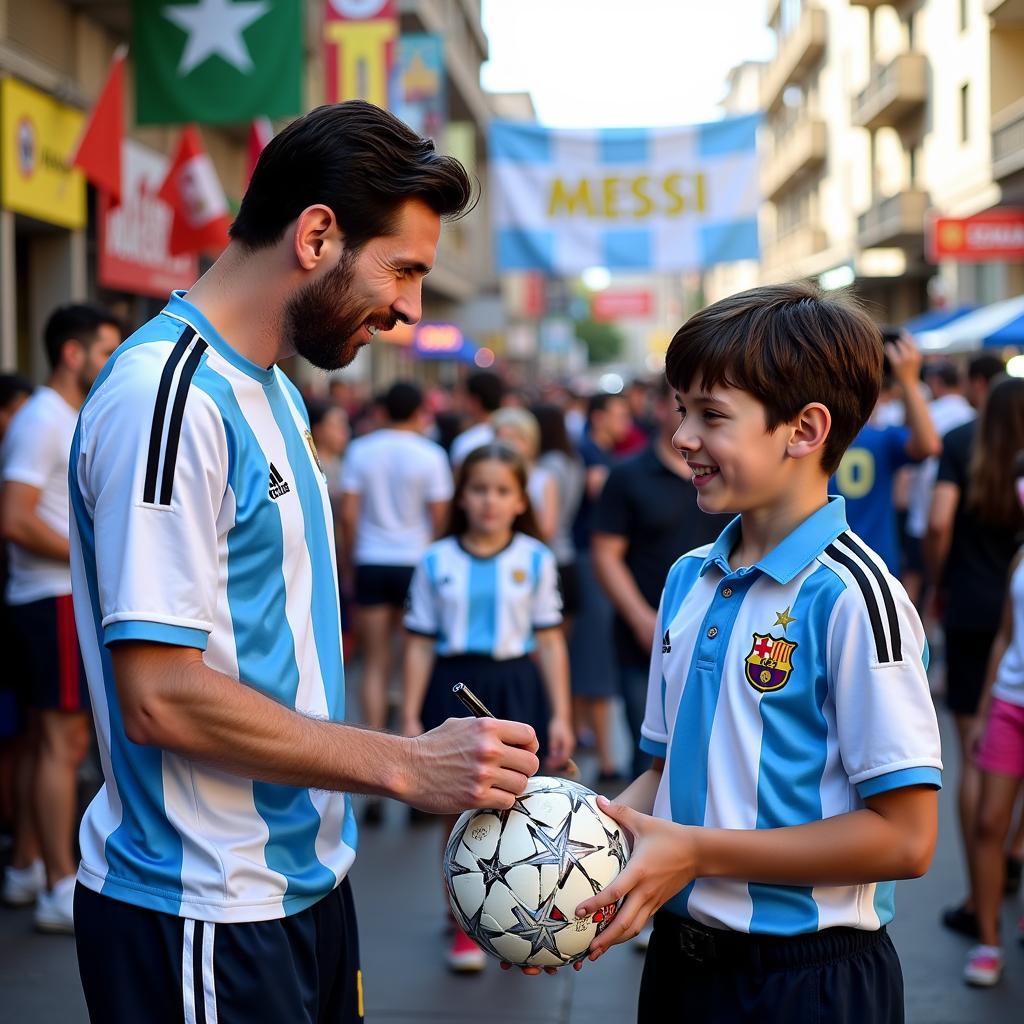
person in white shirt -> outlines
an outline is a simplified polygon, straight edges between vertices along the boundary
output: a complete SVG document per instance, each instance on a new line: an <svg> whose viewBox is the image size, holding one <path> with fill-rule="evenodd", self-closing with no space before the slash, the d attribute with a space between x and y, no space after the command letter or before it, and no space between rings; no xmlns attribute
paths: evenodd
<svg viewBox="0 0 1024 1024"><path fill-rule="evenodd" d="M498 375L490 371L481 370L470 374L465 381L463 397L466 410L471 421L471 426L458 435L452 443L449 455L452 467L457 468L469 453L476 448L490 443L494 438L494 429L490 422L491 415L501 407L505 392L504 383Z"/></svg>
<svg viewBox="0 0 1024 1024"><path fill-rule="evenodd" d="M364 722L373 729L386 728L389 709L389 686L394 662L392 646L401 629L401 620L413 571L429 544L442 534L453 489L451 472L443 448L423 436L423 394L417 384L397 381L387 392L384 399L389 425L351 442L342 469L341 517L345 548L342 560L344 575L355 584L356 625L363 654L361 699ZM380 802L370 801L366 810L368 821L380 820Z"/></svg>
<svg viewBox="0 0 1024 1024"><path fill-rule="evenodd" d="M122 338L119 322L109 311L91 305L69 305L57 309L48 320L43 338L52 374L16 414L5 437L2 456L3 493L0 502L0 527L10 550L6 600L27 654L31 744L36 763L29 795L43 864L13 864L5 880L5 895L16 894L26 904L36 892L36 927L50 932L72 932L75 873L73 834L77 809L77 771L89 747L89 703L74 617L69 559L69 459L78 413L94 380Z"/></svg>

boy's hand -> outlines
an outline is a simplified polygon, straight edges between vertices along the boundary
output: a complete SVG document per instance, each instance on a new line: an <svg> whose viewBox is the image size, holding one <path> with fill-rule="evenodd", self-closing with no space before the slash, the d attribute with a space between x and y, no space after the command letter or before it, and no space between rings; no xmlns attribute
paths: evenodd
<svg viewBox="0 0 1024 1024"><path fill-rule="evenodd" d="M594 961L615 944L635 937L659 908L693 880L697 872L695 829L643 814L625 805L613 803L602 797L597 797L600 808L633 835L632 851L628 864L608 887L576 907L577 917L585 917L626 897L610 925L595 938L588 959Z"/></svg>
<svg viewBox="0 0 1024 1024"><path fill-rule="evenodd" d="M890 363L893 375L904 389L917 387L920 377L920 372L923 360L922 354L910 335L906 332L902 332L898 340L886 343L884 349Z"/></svg>

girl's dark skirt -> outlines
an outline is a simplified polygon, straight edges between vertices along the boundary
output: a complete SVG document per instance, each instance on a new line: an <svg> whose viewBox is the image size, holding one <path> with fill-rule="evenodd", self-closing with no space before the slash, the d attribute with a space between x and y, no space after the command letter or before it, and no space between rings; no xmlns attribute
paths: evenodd
<svg viewBox="0 0 1024 1024"><path fill-rule="evenodd" d="M496 718L522 722L531 725L535 730L540 747L538 756L543 760L547 752L547 734L550 717L550 707L540 672L535 662L528 656L499 661L485 656L469 654L436 659L421 715L424 730L429 730L443 723L446 719L468 717L469 711L451 691L456 682L464 682Z"/></svg>

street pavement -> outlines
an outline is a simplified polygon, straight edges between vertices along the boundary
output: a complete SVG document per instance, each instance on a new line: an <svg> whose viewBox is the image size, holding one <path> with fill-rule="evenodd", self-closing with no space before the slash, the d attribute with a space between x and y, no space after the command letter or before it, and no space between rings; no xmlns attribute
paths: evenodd
<svg viewBox="0 0 1024 1024"><path fill-rule="evenodd" d="M550 1024L626 1023L633 1020L643 958L630 946L620 946L578 974L566 970L555 976L528 977L502 971L493 963L479 976L455 977L444 970L443 897L439 869L441 834L437 823L409 825L404 807L389 803L382 826L361 829L359 853L352 877L360 923L367 1020L373 1024L457 1024L474 1021ZM962 896L963 875L955 828L953 791L949 787L942 792L938 850L932 868L923 879L899 884L896 922L892 932L904 966L909 1024L1018 1024L1024 1017L1024 949L1017 945L1012 931L1021 908L1016 899L1007 901L1003 917L1007 962L1002 985L991 991L971 990L960 979L967 942L938 926L939 911ZM0 910L0 1024L79 1024L88 1020L79 986L73 939L33 933L31 911ZM943 717L943 739L948 761L956 743L948 720ZM586 776L597 769L584 754L579 759ZM685 1006L685 991L680 992L681 1007Z"/></svg>

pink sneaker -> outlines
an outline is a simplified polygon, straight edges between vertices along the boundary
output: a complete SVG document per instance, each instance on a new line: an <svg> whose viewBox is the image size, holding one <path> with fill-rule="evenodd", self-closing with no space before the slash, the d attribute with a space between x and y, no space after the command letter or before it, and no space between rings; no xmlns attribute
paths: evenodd
<svg viewBox="0 0 1024 1024"><path fill-rule="evenodd" d="M452 943L447 954L447 963L450 969L457 973L475 973L483 970L486 962L486 954L460 929L456 929L454 935Z"/></svg>
<svg viewBox="0 0 1024 1024"><path fill-rule="evenodd" d="M964 972L964 980L969 985L980 987L991 987L998 983L1001 977L1003 966L1002 949L997 946L978 945L970 950Z"/></svg>

